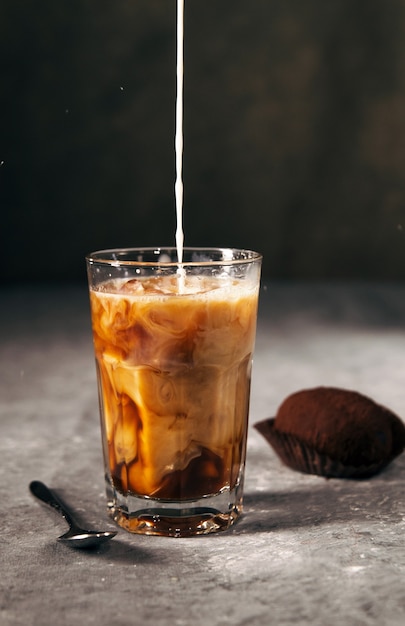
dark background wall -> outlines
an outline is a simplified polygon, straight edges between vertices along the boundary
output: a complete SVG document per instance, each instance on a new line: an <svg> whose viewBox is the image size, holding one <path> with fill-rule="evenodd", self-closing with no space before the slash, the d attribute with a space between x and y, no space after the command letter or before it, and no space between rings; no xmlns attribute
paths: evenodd
<svg viewBox="0 0 405 626"><path fill-rule="evenodd" d="M247 246L264 252L264 275L273 278L312 279L405 279L405 0L243 0L186 0L185 86L184 221L187 245ZM0 0L0 177L2 282L84 278L84 253L103 247L173 244L176 225L174 204L175 0Z"/></svg>

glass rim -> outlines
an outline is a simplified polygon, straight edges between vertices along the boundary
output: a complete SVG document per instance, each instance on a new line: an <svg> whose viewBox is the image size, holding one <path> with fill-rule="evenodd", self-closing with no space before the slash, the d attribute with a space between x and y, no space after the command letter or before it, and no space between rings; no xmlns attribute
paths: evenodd
<svg viewBox="0 0 405 626"><path fill-rule="evenodd" d="M90 265L96 264L101 265L118 267L122 266L141 267L154 267L158 266L171 267L200 267L248 264L254 262L262 261L262 254L249 249L224 247L199 247L183 246L183 252L212 254L221 254L224 256L219 259L183 261L181 263L177 260L150 260L146 261L122 258L119 258L120 255L142 253L161 255L165 253L177 253L176 246L155 247L151 246L149 247L134 247L103 249L92 252L85 256L86 262ZM239 254L240 258L234 258L235 253ZM227 254L233 256L227 258Z"/></svg>

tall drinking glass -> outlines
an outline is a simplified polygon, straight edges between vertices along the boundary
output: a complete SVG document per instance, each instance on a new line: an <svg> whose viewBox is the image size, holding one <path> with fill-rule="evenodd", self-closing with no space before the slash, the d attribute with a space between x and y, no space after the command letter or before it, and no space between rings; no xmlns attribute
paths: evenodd
<svg viewBox="0 0 405 626"><path fill-rule="evenodd" d="M258 253L246 250L185 248L182 265L178 265L176 248L102 250L86 257L90 294L91 314L98 382L102 436L108 504L113 519L126 530L137 533L173 536L190 536L224 530L234 523L242 511L242 502L252 359L255 338L261 259Z"/></svg>

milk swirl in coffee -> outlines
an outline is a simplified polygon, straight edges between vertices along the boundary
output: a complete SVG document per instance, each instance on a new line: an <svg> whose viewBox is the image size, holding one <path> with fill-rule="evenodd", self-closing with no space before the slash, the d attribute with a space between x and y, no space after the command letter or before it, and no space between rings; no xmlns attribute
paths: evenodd
<svg viewBox="0 0 405 626"><path fill-rule="evenodd" d="M119 492L148 497L179 500L197 499L225 488L233 489L238 479L240 465L244 457L243 443L246 424L256 317L257 291L232 281L221 281L209 278L186 277L184 294L178 295L177 279L175 275L169 279L161 278L107 283L91 293L91 302L95 350L101 386L101 398L105 431L105 449L114 486Z"/></svg>

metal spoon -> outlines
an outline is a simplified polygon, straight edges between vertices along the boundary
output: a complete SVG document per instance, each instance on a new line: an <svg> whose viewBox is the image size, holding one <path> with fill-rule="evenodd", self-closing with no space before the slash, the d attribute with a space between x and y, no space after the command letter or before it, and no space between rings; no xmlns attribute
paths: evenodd
<svg viewBox="0 0 405 626"><path fill-rule="evenodd" d="M32 481L29 486L31 493L36 497L60 513L69 525L69 530L64 534L58 537L58 541L65 543L71 547L78 548L88 548L97 546L113 538L118 533L107 531L96 531L83 529L77 524L72 515L64 503L43 483L39 481Z"/></svg>

